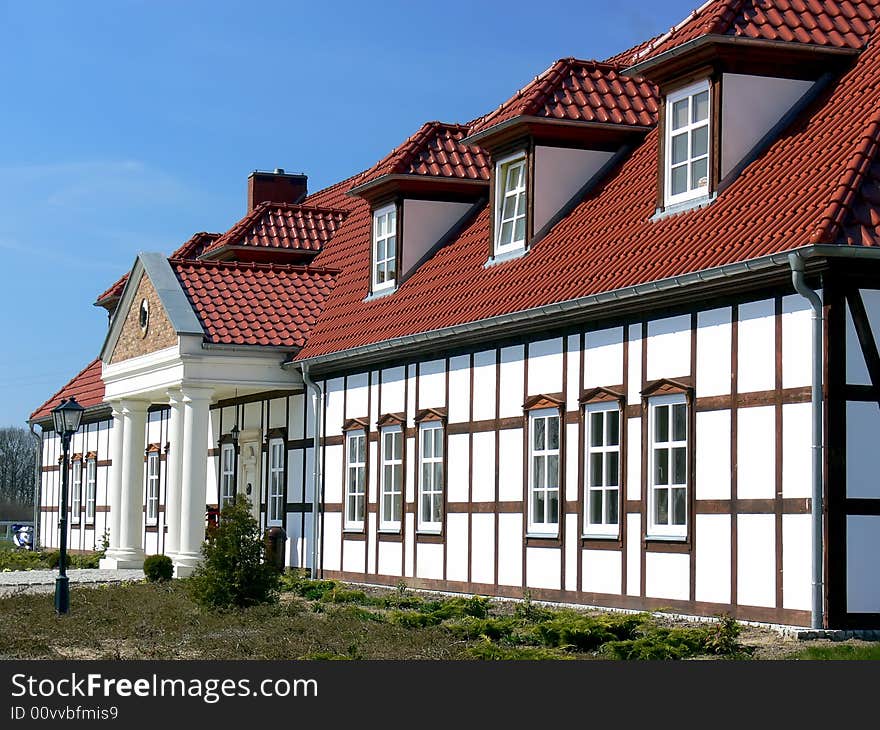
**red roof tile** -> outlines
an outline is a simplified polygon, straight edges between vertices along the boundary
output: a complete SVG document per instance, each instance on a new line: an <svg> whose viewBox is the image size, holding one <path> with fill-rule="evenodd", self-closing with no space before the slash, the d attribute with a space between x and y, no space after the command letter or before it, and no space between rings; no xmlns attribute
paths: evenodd
<svg viewBox="0 0 880 730"><path fill-rule="evenodd" d="M345 210L296 204L262 203L224 234L220 236L202 254L208 257L228 246L240 246L317 252L331 239L347 214Z"/></svg>
<svg viewBox="0 0 880 730"><path fill-rule="evenodd" d="M619 74L619 68L606 63L566 58L557 61L512 98L474 124L470 133L479 132L518 116L534 116L552 119L648 126L655 124L658 107L657 91L654 85L638 77L627 77Z"/></svg>
<svg viewBox="0 0 880 730"><path fill-rule="evenodd" d="M489 181L492 166L486 153L477 146L464 145L459 142L470 133L467 126L432 121L424 124L419 130L367 172L359 183L366 182L388 174L407 174L449 177Z"/></svg>
<svg viewBox="0 0 880 730"><path fill-rule="evenodd" d="M218 233L198 232L171 254L171 258L196 258L202 254L213 242L219 238L222 234Z"/></svg>
<svg viewBox="0 0 880 730"><path fill-rule="evenodd" d="M115 299L117 299L121 296L128 278L128 273L126 273L98 297L95 303L97 305L101 305Z"/></svg>
<svg viewBox="0 0 880 730"><path fill-rule="evenodd" d="M269 346L293 348L301 347L324 307L327 298L333 288L336 272L322 268L234 262L178 260L172 259L171 264L205 331L205 341L216 344Z"/></svg>
<svg viewBox="0 0 880 730"><path fill-rule="evenodd" d="M302 359L654 281L788 250L814 242L834 242L852 236L853 225L876 224L877 209L865 210L864 203L877 195L877 111L880 106L880 42L870 44L843 78L811 106L709 206L655 220L658 137L656 129L598 185L524 257L485 269L489 246L489 212L485 207L462 233L416 270L392 295L364 302L369 286L369 213L365 204L356 205L343 228L314 262L343 269L324 313L298 357ZM321 205L322 193L309 199ZM338 193L332 189L325 192L330 200Z"/></svg>
<svg viewBox="0 0 880 730"><path fill-rule="evenodd" d="M99 405L103 402L105 390L103 381L101 380L102 364L100 359L95 359L29 416L31 420L40 420L51 417L51 410L59 404L62 399L74 397L81 406L87 408Z"/></svg>
<svg viewBox="0 0 880 730"><path fill-rule="evenodd" d="M840 242L851 245L880 246L880 160L876 156L867 170L860 188L855 196L848 215L842 224L839 238Z"/></svg>
<svg viewBox="0 0 880 730"><path fill-rule="evenodd" d="M647 47L636 47L630 56L618 55L620 63L630 64L657 55L705 34L717 34L777 41L791 41L832 47L857 49L865 46L880 17L880 0L719 0L705 5Z"/></svg>

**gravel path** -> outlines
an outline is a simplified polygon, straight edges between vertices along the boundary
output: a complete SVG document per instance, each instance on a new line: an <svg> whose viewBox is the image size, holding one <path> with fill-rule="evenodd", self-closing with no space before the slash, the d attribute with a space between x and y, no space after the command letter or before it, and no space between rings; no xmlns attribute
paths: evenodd
<svg viewBox="0 0 880 730"><path fill-rule="evenodd" d="M20 571L0 572L0 597L21 593L34 593L53 592L58 570L33 570L31 571ZM111 570L90 569L76 569L68 571L71 586L116 583L140 580L144 578L144 572L139 569Z"/></svg>

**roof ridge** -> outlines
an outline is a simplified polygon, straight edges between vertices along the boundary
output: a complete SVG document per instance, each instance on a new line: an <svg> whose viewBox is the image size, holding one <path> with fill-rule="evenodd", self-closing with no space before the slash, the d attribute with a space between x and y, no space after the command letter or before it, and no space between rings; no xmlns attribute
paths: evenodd
<svg viewBox="0 0 880 730"><path fill-rule="evenodd" d="M810 239L811 243L830 243L834 242L872 163L880 150L880 107L873 113L858 140L841 178L828 205L825 209Z"/></svg>
<svg viewBox="0 0 880 730"><path fill-rule="evenodd" d="M328 273L334 275L341 273L341 269L319 265L287 264L268 262L256 262L232 260L192 259L168 258L169 264L174 265L199 266L219 268L252 269L297 271L320 274Z"/></svg>

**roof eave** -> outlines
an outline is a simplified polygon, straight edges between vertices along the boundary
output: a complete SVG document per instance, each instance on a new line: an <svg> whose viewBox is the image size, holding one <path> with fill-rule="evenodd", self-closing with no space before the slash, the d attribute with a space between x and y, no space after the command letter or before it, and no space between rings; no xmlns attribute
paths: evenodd
<svg viewBox="0 0 880 730"><path fill-rule="evenodd" d="M462 144L486 146L488 140L499 140L519 134L532 134L543 129L558 135L561 130L565 130L577 136L624 136L645 134L653 128L652 126L636 125L621 123L583 121L524 115L519 115L479 131L462 140Z"/></svg>
<svg viewBox="0 0 880 730"><path fill-rule="evenodd" d="M112 407L107 403L101 403L93 406L86 407L83 412L83 422L91 422L95 420L104 420L99 417L111 415ZM45 415L35 418L30 418L25 422L30 425L42 425L48 423L54 426L54 420L51 412Z"/></svg>
<svg viewBox="0 0 880 730"><path fill-rule="evenodd" d="M622 69L620 73L629 76L642 76L647 79L654 80L662 69L667 68L684 56L702 56L714 48L726 47L730 48L735 47L781 53L798 56L837 59L850 58L859 54L861 50L790 41L781 41L715 34L707 34L681 44L650 58Z"/></svg>
<svg viewBox="0 0 880 730"><path fill-rule="evenodd" d="M395 173L383 175L351 188L347 195L371 201L386 195L394 193L428 195L433 192L439 194L455 193L478 198L483 195L489 184L489 180L441 176Z"/></svg>

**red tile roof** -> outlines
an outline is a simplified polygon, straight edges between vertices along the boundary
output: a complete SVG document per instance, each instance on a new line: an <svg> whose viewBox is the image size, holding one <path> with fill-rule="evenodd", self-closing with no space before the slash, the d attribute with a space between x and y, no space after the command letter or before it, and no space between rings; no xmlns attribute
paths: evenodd
<svg viewBox="0 0 880 730"><path fill-rule="evenodd" d="M334 284L336 272L328 269L297 266L235 262L201 261L172 259L170 263L205 331L205 341L216 344L270 346L292 348L301 347L321 313Z"/></svg>
<svg viewBox="0 0 880 730"><path fill-rule="evenodd" d="M489 246L489 213L486 207L462 233L421 266L390 296L363 302L369 287L369 219L367 206L356 204L344 227L314 262L343 269L324 314L298 357L302 359L644 283L779 252L814 242L847 241L855 221L876 221L877 212L858 207L876 193L877 111L880 107L880 38L876 39L835 86L826 92L710 205L654 221L658 146L656 129L524 257L485 269ZM316 194L309 201L322 205L323 194ZM330 200L336 191L325 191Z"/></svg>
<svg viewBox="0 0 880 730"><path fill-rule="evenodd" d="M848 214L841 227L840 239L844 243L851 245L880 246L880 160L875 156L865 174L862 184L854 198Z"/></svg>
<svg viewBox="0 0 880 730"><path fill-rule="evenodd" d="M103 402L105 390L103 381L101 380L102 364L100 359L95 359L30 415L30 420L40 420L51 417L51 410L59 404L62 399L74 397L79 404L86 408L97 406Z"/></svg>
<svg viewBox="0 0 880 730"><path fill-rule="evenodd" d="M219 238L222 234L218 233L198 232L171 254L171 258L196 258L202 254L211 244Z"/></svg>
<svg viewBox="0 0 880 730"><path fill-rule="evenodd" d="M631 56L617 58L624 64L634 63L659 54L705 34L716 34L776 41L791 41L832 47L857 49L864 47L880 18L880 0L719 0L707 4L648 46L634 49Z"/></svg>
<svg viewBox="0 0 880 730"><path fill-rule="evenodd" d="M654 85L638 77L620 76L618 67L605 63L568 58L557 61L523 89L494 111L474 123L470 133L476 133L518 116L534 116L552 119L648 126L655 124L658 107L657 91Z"/></svg>
<svg viewBox="0 0 880 730"><path fill-rule="evenodd" d="M240 246L270 249L300 250L306 252L317 252L331 239L347 215L347 211L338 209L297 204L262 203L224 234L220 236L202 254L208 257L229 246Z"/></svg>
<svg viewBox="0 0 880 730"><path fill-rule="evenodd" d="M117 299L121 296L128 278L128 273L126 273L97 298L95 304L98 305L102 305L112 300Z"/></svg>
<svg viewBox="0 0 880 730"><path fill-rule="evenodd" d="M470 133L467 126L432 121L424 124L419 130L367 172L359 183L366 182L388 174L406 174L450 177L477 180L490 180L491 163L485 152L476 146L463 145L459 142Z"/></svg>

